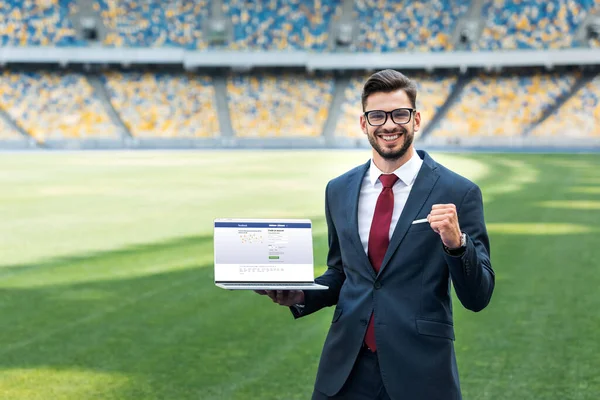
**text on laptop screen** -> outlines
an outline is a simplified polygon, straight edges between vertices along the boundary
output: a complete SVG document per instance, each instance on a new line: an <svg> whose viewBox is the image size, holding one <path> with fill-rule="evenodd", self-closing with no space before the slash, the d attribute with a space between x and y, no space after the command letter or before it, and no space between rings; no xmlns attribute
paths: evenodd
<svg viewBox="0 0 600 400"><path fill-rule="evenodd" d="M214 231L215 271L215 281L228 282L242 281L247 282L296 282L313 281L314 277L313 266L312 231L310 222L242 222L238 221L224 222L215 221Z"/></svg>

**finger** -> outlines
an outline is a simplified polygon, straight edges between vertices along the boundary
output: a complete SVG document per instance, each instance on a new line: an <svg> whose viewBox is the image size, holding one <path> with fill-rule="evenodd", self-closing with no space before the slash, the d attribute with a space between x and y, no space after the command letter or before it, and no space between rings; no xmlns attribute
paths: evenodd
<svg viewBox="0 0 600 400"><path fill-rule="evenodd" d="M440 213L434 212L436 213L432 212L430 215L429 220L434 219L444 218L448 218L451 220L455 220L457 219L457 215L455 212L449 211L451 212L438 212Z"/></svg>
<svg viewBox="0 0 600 400"><path fill-rule="evenodd" d="M449 214L456 214L456 210L453 208L447 207L449 208L440 208L432 209L430 213L432 215L436 215L448 213Z"/></svg>
<svg viewBox="0 0 600 400"><path fill-rule="evenodd" d="M272 290L268 290L266 291L268 296L271 300L276 301L276 292Z"/></svg>
<svg viewBox="0 0 600 400"><path fill-rule="evenodd" d="M284 290L281 297L282 299L280 304L287 306L291 305L292 293L292 291L288 290Z"/></svg>
<svg viewBox="0 0 600 400"><path fill-rule="evenodd" d="M429 215L431 216L435 216L444 215L448 213L448 211L444 209L438 209L436 210L432 210Z"/></svg>
<svg viewBox="0 0 600 400"><path fill-rule="evenodd" d="M282 305L286 305L288 301L289 297L289 291L287 290L278 290L277 293L277 302Z"/></svg>
<svg viewBox="0 0 600 400"><path fill-rule="evenodd" d="M291 300L292 296L290 290L284 290L279 294L278 295L278 302L280 305L287 306L291 305Z"/></svg>
<svg viewBox="0 0 600 400"><path fill-rule="evenodd" d="M452 223L452 216L447 214L443 214L441 215L432 215L429 219L430 224L434 222L439 222Z"/></svg>
<svg viewBox="0 0 600 400"><path fill-rule="evenodd" d="M435 204L432 206L432 210L436 209L447 208L451 208L456 209L456 207L454 204L450 203L448 204Z"/></svg>
<svg viewBox="0 0 600 400"><path fill-rule="evenodd" d="M430 226L435 233L440 234L440 228L441 226L439 222L435 222L430 225Z"/></svg>
<svg viewBox="0 0 600 400"><path fill-rule="evenodd" d="M432 212L432 213L428 215L427 219L429 223L437 221L444 218L449 214L445 213L436 213Z"/></svg>

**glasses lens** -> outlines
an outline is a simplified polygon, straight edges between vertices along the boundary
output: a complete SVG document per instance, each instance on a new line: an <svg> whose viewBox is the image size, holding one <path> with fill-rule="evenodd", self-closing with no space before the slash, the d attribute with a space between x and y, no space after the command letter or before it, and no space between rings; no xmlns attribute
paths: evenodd
<svg viewBox="0 0 600 400"><path fill-rule="evenodd" d="M410 110L404 109L397 109L399 110L394 110L392 113L392 118L395 123L399 123L399 124L408 122L410 119L411 114Z"/></svg>
<svg viewBox="0 0 600 400"><path fill-rule="evenodd" d="M373 125L383 125L385 121L386 117L386 113L381 111L372 111L367 114L367 116L370 124Z"/></svg>

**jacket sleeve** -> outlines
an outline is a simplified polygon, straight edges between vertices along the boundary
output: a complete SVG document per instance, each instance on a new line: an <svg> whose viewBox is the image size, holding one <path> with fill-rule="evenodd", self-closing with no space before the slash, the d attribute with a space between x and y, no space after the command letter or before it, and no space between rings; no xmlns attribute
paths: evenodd
<svg viewBox="0 0 600 400"><path fill-rule="evenodd" d="M329 290L308 290L304 291L305 299L304 307L289 307L295 318L306 316L323 308L337 304L340 291L346 277L343 268L340 246L336 229L330 211L330 184L328 184L325 193L325 213L328 232L328 241L329 249L327 257L327 264L328 268L323 275L315 279L316 283L328 286Z"/></svg>
<svg viewBox="0 0 600 400"><path fill-rule="evenodd" d="M458 219L461 230L467 234L467 244L465 252L461 256L455 257L445 253L445 257L449 268L450 274L457 296L465 308L477 312L482 310L489 304L495 285L495 275L491 265L489 240L485 224L481 189L474 184L464 197L461 204L458 208Z"/></svg>

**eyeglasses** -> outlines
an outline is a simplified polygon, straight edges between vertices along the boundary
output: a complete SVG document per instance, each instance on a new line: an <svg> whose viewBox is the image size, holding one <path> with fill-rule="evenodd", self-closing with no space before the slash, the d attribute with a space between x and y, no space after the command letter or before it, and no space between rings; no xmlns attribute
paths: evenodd
<svg viewBox="0 0 600 400"><path fill-rule="evenodd" d="M396 124L405 124L409 122L411 118L412 113L417 110L410 108L399 108L388 112L381 110L374 110L365 112L364 114L368 122L372 126L380 126L384 125L387 121L388 115L391 115L392 121Z"/></svg>

